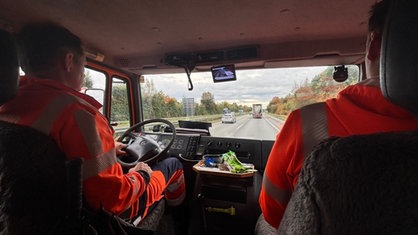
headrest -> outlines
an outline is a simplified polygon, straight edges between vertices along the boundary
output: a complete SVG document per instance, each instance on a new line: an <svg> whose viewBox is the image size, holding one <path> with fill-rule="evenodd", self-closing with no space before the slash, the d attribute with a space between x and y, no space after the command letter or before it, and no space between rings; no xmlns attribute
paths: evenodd
<svg viewBox="0 0 418 235"><path fill-rule="evenodd" d="M418 30L417 26L418 22L418 1L414 0L393 0L390 5L382 38L381 57L380 63L381 85L383 95L390 101L403 107L411 111L418 117Z"/></svg>
<svg viewBox="0 0 418 235"><path fill-rule="evenodd" d="M15 41L12 35L8 32L0 29L0 90L0 105L6 102L15 96L18 87L19 71L19 65L17 57L17 51Z"/></svg>

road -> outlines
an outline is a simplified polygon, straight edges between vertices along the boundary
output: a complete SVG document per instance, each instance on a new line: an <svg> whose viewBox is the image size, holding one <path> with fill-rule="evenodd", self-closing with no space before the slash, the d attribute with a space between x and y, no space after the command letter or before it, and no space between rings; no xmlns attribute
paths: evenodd
<svg viewBox="0 0 418 235"><path fill-rule="evenodd" d="M267 140L275 140L277 134L280 130L283 124L283 121L277 119L264 114L263 118L259 119L252 118L252 115L245 115L237 116L237 120L236 123L213 123L210 129L211 135L217 137L224 137L245 138Z"/></svg>

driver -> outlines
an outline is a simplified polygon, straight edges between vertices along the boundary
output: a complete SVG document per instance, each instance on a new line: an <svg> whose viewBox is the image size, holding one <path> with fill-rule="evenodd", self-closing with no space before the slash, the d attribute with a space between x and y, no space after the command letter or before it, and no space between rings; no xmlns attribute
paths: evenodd
<svg viewBox="0 0 418 235"><path fill-rule="evenodd" d="M149 208L157 201L164 197L168 205L176 206L181 204L185 197L185 185L182 164L177 158L170 158L160 162L153 166L153 171L146 163L139 163L125 174L115 155L125 146L120 143L115 143L113 136L114 132L107 120L98 110L102 106L91 97L79 92L84 81L84 66L86 61L82 46L81 40L67 29L52 23L37 23L23 28L18 36L20 46L22 67L26 74L20 78L18 93L15 98L0 106L0 120L32 127L52 137L57 143L68 159L83 158L83 195L88 207L98 210L103 209L118 215L124 214L134 225L147 215Z"/></svg>

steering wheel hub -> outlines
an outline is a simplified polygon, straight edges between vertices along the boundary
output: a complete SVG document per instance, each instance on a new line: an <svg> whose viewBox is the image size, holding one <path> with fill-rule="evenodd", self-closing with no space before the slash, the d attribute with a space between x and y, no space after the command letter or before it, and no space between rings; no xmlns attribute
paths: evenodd
<svg viewBox="0 0 418 235"><path fill-rule="evenodd" d="M133 167L140 162L144 162L146 163L157 160L162 157L167 153L171 146L174 141L176 134L175 126L169 121L164 119L150 119L136 124L132 126L123 133L118 139L121 143L126 137L130 137L126 148L127 156L117 156L117 161L121 164L123 168L128 169ZM147 124L154 123L161 123L161 122L167 124L171 128L172 132L171 138L167 145L165 145L163 149L157 142L148 136L142 135L142 131L135 133L134 131Z"/></svg>

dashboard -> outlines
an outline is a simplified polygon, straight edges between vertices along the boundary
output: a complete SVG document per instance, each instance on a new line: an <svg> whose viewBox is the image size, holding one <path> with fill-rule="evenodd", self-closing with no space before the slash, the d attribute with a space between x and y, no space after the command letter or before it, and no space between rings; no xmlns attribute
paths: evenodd
<svg viewBox="0 0 418 235"><path fill-rule="evenodd" d="M173 141L173 143L168 152L169 155L177 157L186 161L198 161L202 159L203 155L208 154L221 154L231 150L235 152L240 161L247 163L252 163L258 170L263 170L267 161L268 156L273 145L274 141L268 140L243 139L207 136L193 133L190 134L178 133ZM151 138L157 142L161 148L167 147L172 137L172 133L151 133L145 132L143 134Z"/></svg>

